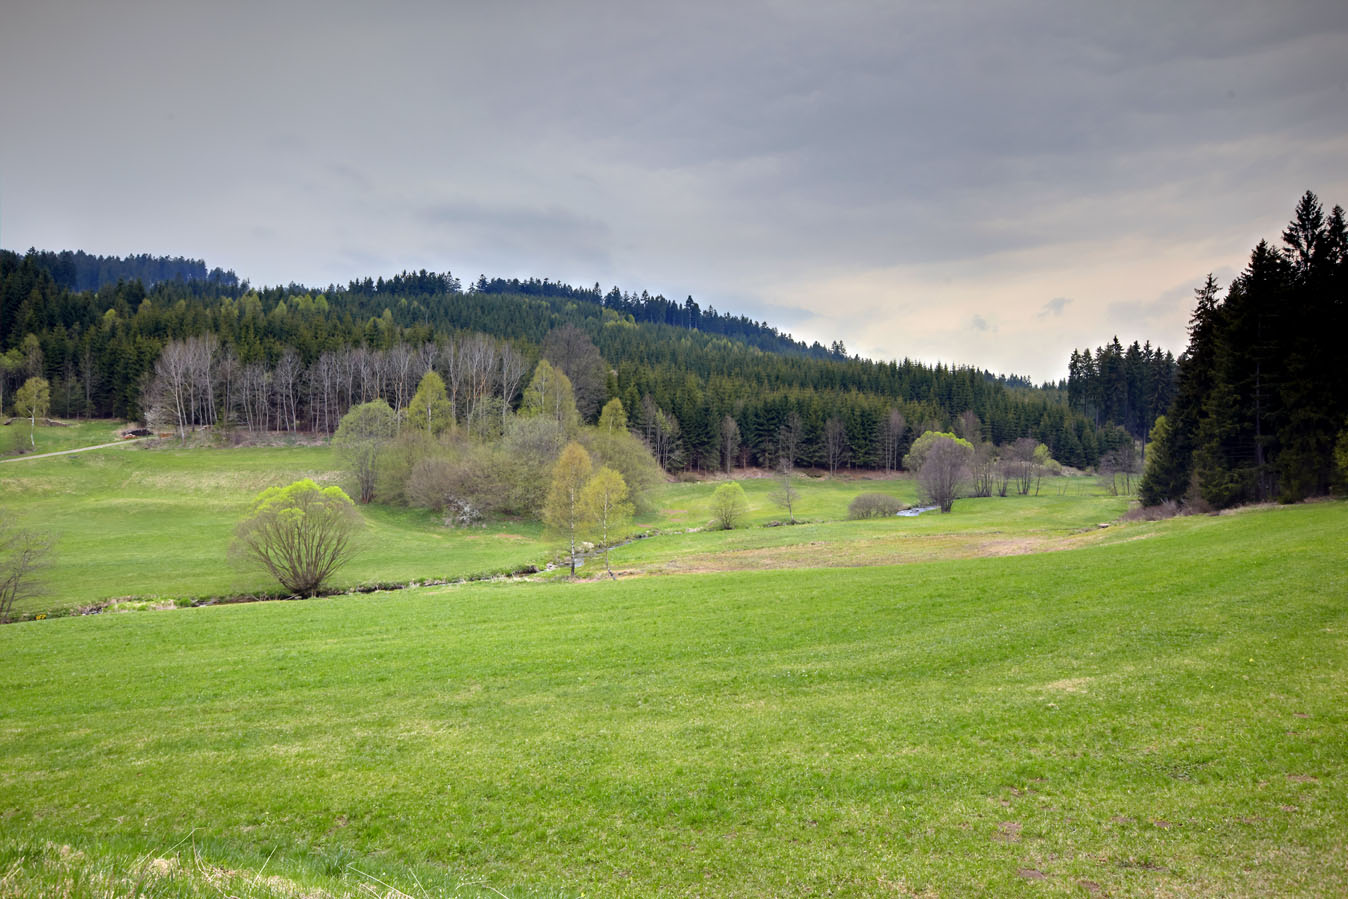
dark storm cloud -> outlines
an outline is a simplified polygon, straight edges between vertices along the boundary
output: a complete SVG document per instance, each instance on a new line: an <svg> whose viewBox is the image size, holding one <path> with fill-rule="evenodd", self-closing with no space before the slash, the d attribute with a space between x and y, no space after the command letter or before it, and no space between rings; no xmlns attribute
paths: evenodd
<svg viewBox="0 0 1348 899"><path fill-rule="evenodd" d="M1089 345L1140 316L1157 340L1182 344L1186 312L1156 298L1196 272L1235 266L1258 237L1274 236L1301 190L1314 187L1331 203L1348 200L1343 165L1348 104L1348 5L1337 3L1084 4L1074 3L494 3L66 4L23 1L7 11L0 35L0 75L12 88L0 102L7 138L0 145L4 244L199 255L263 282L332 282L409 267L541 276L664 292L782 323L811 338L1052 376L1062 363L1009 338L1018 326L1061 328L1062 345ZM995 299L998 325L971 342L969 324Z"/></svg>

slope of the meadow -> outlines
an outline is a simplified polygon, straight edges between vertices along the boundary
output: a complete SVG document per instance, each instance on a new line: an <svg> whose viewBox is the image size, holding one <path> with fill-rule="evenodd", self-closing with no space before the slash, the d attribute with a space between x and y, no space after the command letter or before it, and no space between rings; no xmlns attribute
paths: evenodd
<svg viewBox="0 0 1348 899"><path fill-rule="evenodd" d="M280 589L261 574L239 571L230 564L226 554L234 527L259 491L308 476L323 485L343 483L344 477L329 446L306 446L174 449L131 445L77 454L0 464L0 501L25 525L46 531L56 538L52 569L45 575L45 592L16 610L21 614L91 605L121 597L167 601ZM447 529L429 512L384 506L362 507L367 528L361 539L363 551L334 578L338 586L468 577L514 570L543 560L546 549L536 522L504 522L464 532Z"/></svg>
<svg viewBox="0 0 1348 899"><path fill-rule="evenodd" d="M120 608L163 605L234 594L275 593L280 587L261 574L232 568L226 554L233 529L259 491L307 476L324 485L345 483L344 474L330 446L207 448L130 445L68 455L0 464L0 503L25 525L53 534L57 542L42 594L19 603L18 616L31 617L119 601ZM663 484L652 499L655 510L637 523L663 534L616 550L612 561L626 572L666 572L880 564L1037 551L1087 542L1074 536L1123 512L1128 500L1102 495L1089 478L1047 481L1041 496L961 501L952 515L882 521L846 522L848 504L859 492L884 491L909 504L918 502L912 479L819 479L799 475L793 480L800 495L794 514L811 523L795 527L760 527L786 515L772 500L773 479L745 478L749 507L745 529L726 534L683 532L707 524L713 483ZM482 577L546 564L563 546L533 521L495 522L479 528L449 529L430 512L374 504L360 507L366 525L360 554L332 580L335 588ZM116 433L106 422L72 427L92 441ZM67 448L69 436L38 449Z"/></svg>
<svg viewBox="0 0 1348 899"><path fill-rule="evenodd" d="M0 895L500 895L724 896L1027 895L1316 896L1348 893L1348 665L1348 596L1342 548L1348 544L1348 505L1324 503L1130 526L1106 542L1072 551L867 568L720 573L573 584L483 584L321 600L29 622L0 629L7 684L0 694Z"/></svg>

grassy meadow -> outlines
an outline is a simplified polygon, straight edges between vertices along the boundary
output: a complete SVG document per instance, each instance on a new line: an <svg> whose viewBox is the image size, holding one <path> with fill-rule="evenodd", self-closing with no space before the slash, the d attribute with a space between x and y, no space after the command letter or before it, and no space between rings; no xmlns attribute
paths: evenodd
<svg viewBox="0 0 1348 899"><path fill-rule="evenodd" d="M339 464L328 446L210 448L130 443L92 452L0 463L0 502L24 523L57 536L56 551L45 594L19 605L17 615L55 614L114 601L123 609L165 606L227 595L275 593L280 587L261 574L233 569L226 556L233 529L260 490L308 476L323 485L344 483ZM786 518L771 496L776 483L768 477L742 480L750 505L745 528L729 533L685 533L707 525L713 482L667 484L656 493L653 512L638 519L636 529L659 534L613 551L612 563L627 574L878 564L1023 553L1067 546L1098 539L1080 532L1117 517L1127 506L1127 500L1103 495L1089 478L1046 481L1040 496L959 501L952 514L856 522L846 521L848 503L861 492L886 492L911 505L917 502L915 483L909 477L821 479L800 475L792 480L801 495L794 514L804 523L789 527L764 527ZM335 588L485 577L543 565L558 557L561 541L550 538L536 521L496 522L480 528L448 529L429 512L373 504L360 508L367 525L361 553L332 580ZM96 422L39 430L40 434L62 433L60 448L97 443L116 438L115 423ZM591 564L585 574L597 576L602 566Z"/></svg>
<svg viewBox="0 0 1348 899"><path fill-rule="evenodd" d="M54 612L124 597L129 601L154 603L251 592L274 592L280 587L261 574L240 572L225 557L234 527L260 490L308 476L323 485L343 482L331 449L325 446L181 449L132 445L44 459L21 460L0 465L0 504L15 513L22 523L49 531L57 537L53 569L47 574L48 593L17 610L21 613ZM337 586L473 577L509 571L546 560L548 547L536 522L508 522L462 531L446 529L430 512L371 505L361 509L368 526L362 538L364 550L334 578Z"/></svg>
<svg viewBox="0 0 1348 899"><path fill-rule="evenodd" d="M540 578L150 613L60 617L0 627L0 896L134 897L769 896L1325 896L1348 894L1348 573L1348 503L1330 502L1119 525L1126 503L1082 479L1046 482L1040 496L960 500L951 514L850 522L845 507L861 491L917 501L911 479L798 479L800 525L782 526L769 479L745 479L751 528L705 532L711 483L667 484L641 527L658 533L612 551L620 580ZM61 537L49 595L22 612L68 609L128 595L127 609L272 586L229 569L224 552L234 523L261 488L307 476L326 484L342 480L328 447L181 449L131 446L0 465L0 503ZM529 522L455 532L424 513L366 506L367 551L338 578L343 585L475 576L547 560L558 545Z"/></svg>
<svg viewBox="0 0 1348 899"><path fill-rule="evenodd" d="M0 460L9 458L17 448L25 454L37 454L62 451L82 447L114 442L120 439L119 433L129 426L122 422L106 420L72 420L64 426L41 426L31 429L33 444L29 442L30 428L27 420L15 418L8 426L0 425Z"/></svg>
<svg viewBox="0 0 1348 899"><path fill-rule="evenodd" d="M713 573L572 584L478 584L316 600L27 622L0 629L0 651L10 675L0 718L0 895L525 896L1035 895L1324 896L1348 893L1348 669L1347 506L1327 503L1128 526L1125 538L1066 552L845 569Z"/></svg>

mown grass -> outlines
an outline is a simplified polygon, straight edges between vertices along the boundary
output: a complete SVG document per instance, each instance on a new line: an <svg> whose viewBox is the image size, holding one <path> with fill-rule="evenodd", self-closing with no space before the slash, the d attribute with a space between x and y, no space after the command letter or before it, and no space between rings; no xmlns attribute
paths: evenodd
<svg viewBox="0 0 1348 899"><path fill-rule="evenodd" d="M1066 552L873 568L730 573L573 584L487 584L318 600L26 623L0 629L9 682L0 699L0 795L10 884L61 863L19 859L15 845L85 848L106 867L142 854L190 866L184 839L206 844L205 865L247 874L260 868L338 895L361 893L360 870L441 896L474 884L510 895L717 896L1032 895L1315 896L1348 894L1348 591L1343 564L1348 505L1327 503L1120 527L1111 542Z"/></svg>

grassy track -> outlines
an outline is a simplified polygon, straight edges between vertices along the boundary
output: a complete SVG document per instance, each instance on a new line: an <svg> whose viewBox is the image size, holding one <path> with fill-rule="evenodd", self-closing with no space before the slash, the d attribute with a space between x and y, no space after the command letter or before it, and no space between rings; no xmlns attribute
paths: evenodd
<svg viewBox="0 0 1348 899"><path fill-rule="evenodd" d="M1348 505L1328 503L1130 526L1104 543L1075 551L873 568L708 574L585 584L480 585L323 600L26 623L0 629L8 685L0 698L0 894L131 895L135 878L153 895L300 895L303 887L356 896L374 875L415 895L478 895L478 882L509 895L704 896L1046 895L1321 896L1348 894L1348 592L1344 566Z"/></svg>

